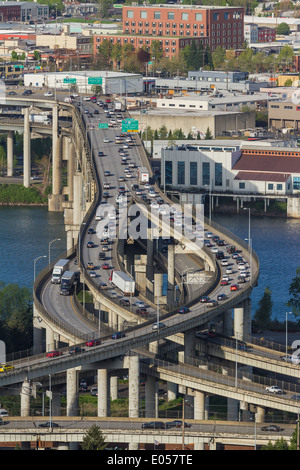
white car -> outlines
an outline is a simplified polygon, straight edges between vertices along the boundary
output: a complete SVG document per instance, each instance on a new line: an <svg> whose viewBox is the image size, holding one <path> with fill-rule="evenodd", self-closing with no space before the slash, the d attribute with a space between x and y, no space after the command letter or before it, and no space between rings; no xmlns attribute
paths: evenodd
<svg viewBox="0 0 300 470"><path fill-rule="evenodd" d="M226 274L232 274L233 272L231 267L227 267L226 270Z"/></svg>
<svg viewBox="0 0 300 470"><path fill-rule="evenodd" d="M44 92L44 96L48 97L52 97L53 95L53 93L49 91L45 93Z"/></svg>
<svg viewBox="0 0 300 470"><path fill-rule="evenodd" d="M103 141L105 143L109 143L110 141L110 139L108 138L104 138Z"/></svg>
<svg viewBox="0 0 300 470"><path fill-rule="evenodd" d="M84 96L83 101L90 101L90 97L85 97Z"/></svg>
<svg viewBox="0 0 300 470"><path fill-rule="evenodd" d="M144 308L146 307L144 302L140 301L136 301L135 303L135 307L136 306L139 308Z"/></svg>
<svg viewBox="0 0 300 470"><path fill-rule="evenodd" d="M221 265L224 266L228 266L228 261L224 259L222 260L221 261Z"/></svg>

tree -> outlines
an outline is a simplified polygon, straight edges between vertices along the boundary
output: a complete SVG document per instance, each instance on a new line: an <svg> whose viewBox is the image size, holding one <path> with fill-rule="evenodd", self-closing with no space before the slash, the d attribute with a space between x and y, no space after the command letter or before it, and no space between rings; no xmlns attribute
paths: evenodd
<svg viewBox="0 0 300 470"><path fill-rule="evenodd" d="M256 322L258 327L262 328L266 328L270 324L273 304L273 302L271 298L271 290L267 287L266 287L263 295L259 302L259 307L255 313L254 315L254 319Z"/></svg>
<svg viewBox="0 0 300 470"><path fill-rule="evenodd" d="M223 48L219 46L217 46L215 50L212 54L212 58L214 70L221 70L224 64L224 62L226 58L226 50Z"/></svg>
<svg viewBox="0 0 300 470"><path fill-rule="evenodd" d="M7 159L6 157L6 153L2 145L0 145L0 175L2 176L6 167L6 163Z"/></svg>
<svg viewBox="0 0 300 470"><path fill-rule="evenodd" d="M290 33L290 28L288 24L284 22L280 24L279 24L276 31L278 35L289 35Z"/></svg>
<svg viewBox="0 0 300 470"><path fill-rule="evenodd" d="M206 131L205 138L205 140L212 140L213 138L213 136L209 128L209 126Z"/></svg>
<svg viewBox="0 0 300 470"><path fill-rule="evenodd" d="M293 278L289 287L289 294L290 298L288 302L287 301L287 306L291 308L293 313L296 317L300 315L300 268L297 268L296 272L296 276Z"/></svg>
<svg viewBox="0 0 300 470"><path fill-rule="evenodd" d="M97 425L92 425L92 426L85 434L83 438L82 446L82 450L104 450L106 446L106 444L102 432Z"/></svg>
<svg viewBox="0 0 300 470"><path fill-rule="evenodd" d="M18 350L22 350L30 348L32 345L32 296L30 290L24 287L20 287L16 284L8 284L0 283L0 322L1 340L5 341L7 352L12 352Z"/></svg>

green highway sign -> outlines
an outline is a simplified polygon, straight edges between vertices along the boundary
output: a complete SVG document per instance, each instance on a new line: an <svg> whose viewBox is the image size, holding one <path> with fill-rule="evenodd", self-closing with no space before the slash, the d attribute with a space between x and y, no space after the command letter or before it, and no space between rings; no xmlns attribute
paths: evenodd
<svg viewBox="0 0 300 470"><path fill-rule="evenodd" d="M95 85L102 85L102 77L89 77L88 80L88 84Z"/></svg>
<svg viewBox="0 0 300 470"><path fill-rule="evenodd" d="M70 84L76 84L76 78L64 78L63 81L63 83Z"/></svg>
<svg viewBox="0 0 300 470"><path fill-rule="evenodd" d="M138 120L132 119L127 119L122 121L122 132L137 132L138 130Z"/></svg>
<svg viewBox="0 0 300 470"><path fill-rule="evenodd" d="M99 129L108 129L108 123L99 123L98 126Z"/></svg>

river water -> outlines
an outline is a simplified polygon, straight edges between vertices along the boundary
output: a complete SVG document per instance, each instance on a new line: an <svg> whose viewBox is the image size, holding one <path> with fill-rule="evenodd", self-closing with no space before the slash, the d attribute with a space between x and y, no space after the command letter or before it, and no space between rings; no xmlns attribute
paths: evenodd
<svg viewBox="0 0 300 470"><path fill-rule="evenodd" d="M34 260L40 256L47 257L36 261L36 274L48 263L49 249L49 242L57 238L62 239L51 244L51 259L54 259L66 250L66 235L63 223L63 213L49 213L47 208L37 207L0 207L0 281L7 283L14 283L32 288L34 275ZM300 220L290 219L251 216L250 228L253 247L260 259L260 271L259 284L252 292L252 315L258 307L258 303L264 292L265 287L269 287L272 291L273 309L273 318L285 322L285 314L290 310L286 306L289 297L288 290L292 279L296 274L296 270L300 265ZM248 238L248 212L244 215L227 215L213 214L212 219L219 224L225 227L243 239Z"/></svg>
<svg viewBox="0 0 300 470"><path fill-rule="evenodd" d="M36 268L36 274L44 267L48 264L49 254L49 242L60 237L61 241L54 242L51 246L50 255L52 260L66 250L66 235L63 223L63 213L58 213L48 212L47 207L0 207L0 280L7 284L13 283L32 288L34 276L34 263ZM34 262L40 256L46 256L46 258L38 259L35 264Z"/></svg>

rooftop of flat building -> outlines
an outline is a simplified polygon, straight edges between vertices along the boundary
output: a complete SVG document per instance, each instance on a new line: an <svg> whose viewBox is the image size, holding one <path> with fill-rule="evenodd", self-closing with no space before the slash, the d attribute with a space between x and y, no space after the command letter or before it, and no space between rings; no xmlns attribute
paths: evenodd
<svg viewBox="0 0 300 470"><path fill-rule="evenodd" d="M172 4L166 3L168 4L151 4L143 5L145 4L139 5L124 5L123 8L125 7L130 8L140 8L144 9L147 8L156 9L156 10L160 8L166 9L195 10L238 10L245 9L242 7L236 6L225 6L203 5L190 5L176 4Z"/></svg>

